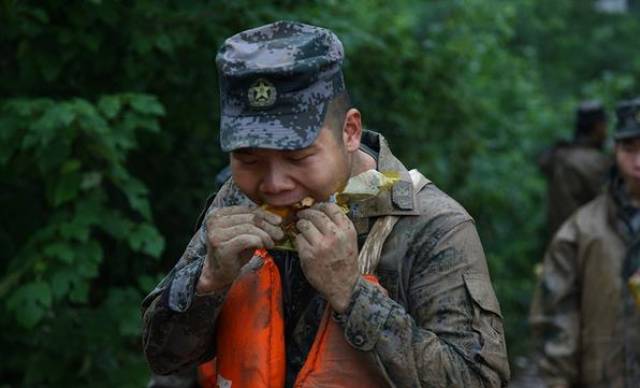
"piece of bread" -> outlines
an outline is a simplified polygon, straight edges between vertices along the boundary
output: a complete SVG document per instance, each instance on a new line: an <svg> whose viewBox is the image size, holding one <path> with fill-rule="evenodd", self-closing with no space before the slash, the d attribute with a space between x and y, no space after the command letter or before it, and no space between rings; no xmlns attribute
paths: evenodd
<svg viewBox="0 0 640 388"><path fill-rule="evenodd" d="M281 227L284 233L285 237L276 243L274 249L295 250L293 243L298 232L296 228L297 216L298 211L311 207L316 201L311 197L305 197L304 199L290 206L282 207L273 206L266 204L262 206L263 209L281 217L282 219Z"/></svg>

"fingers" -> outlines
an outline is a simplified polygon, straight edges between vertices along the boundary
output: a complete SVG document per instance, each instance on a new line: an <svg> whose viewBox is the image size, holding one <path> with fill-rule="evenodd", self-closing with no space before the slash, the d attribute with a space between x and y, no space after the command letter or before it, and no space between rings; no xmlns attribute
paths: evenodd
<svg viewBox="0 0 640 388"><path fill-rule="evenodd" d="M248 215L253 214L275 225L282 223L282 218L276 214L272 213L260 208L254 208L246 206L231 206L217 209L214 211L212 211L209 218L216 218L221 219L227 216L233 216Z"/></svg>
<svg viewBox="0 0 640 388"><path fill-rule="evenodd" d="M278 225L282 222L281 217L263 210L264 209L253 209L243 206L233 206L235 207L222 208L211 215L207 222L207 230L214 232L214 235L218 235L225 240L230 238L229 232L224 232L225 229L230 229L235 232L239 230L234 228L243 225L253 225L267 233L271 240L277 241L284 238L284 233Z"/></svg>
<svg viewBox="0 0 640 388"><path fill-rule="evenodd" d="M340 207L331 203L322 203L314 205L312 208L300 211L297 215L300 219L308 220L314 225L321 234L326 236L339 234L341 229L342 230L352 229L353 225L349 218L345 215Z"/></svg>
<svg viewBox="0 0 640 388"><path fill-rule="evenodd" d="M235 237L230 240L224 244L221 248L221 255L225 256L234 257L238 257L239 253L251 249L258 249L263 247L263 242L261 238L255 235L251 234L243 234Z"/></svg>
<svg viewBox="0 0 640 388"><path fill-rule="evenodd" d="M228 207L224 207L217 209L211 213L213 214L211 215L219 216L234 215L236 214L251 213L253 209L252 209L247 206L230 206Z"/></svg>
<svg viewBox="0 0 640 388"><path fill-rule="evenodd" d="M265 210L260 208L259 208L255 210L254 209L254 214L258 215L260 217L270 223L274 225L278 225L282 223L282 218L278 215Z"/></svg>
<svg viewBox="0 0 640 388"><path fill-rule="evenodd" d="M323 212L314 208L306 209L301 211L297 213L298 219L308 221L314 225L321 234L326 235L336 231L336 226L332 220Z"/></svg>
<svg viewBox="0 0 640 388"><path fill-rule="evenodd" d="M223 208L211 213L210 220L212 220L223 227L239 223L249 223L256 219L264 220L274 225L279 225L282 221L281 217L273 213L260 209L249 209L248 207L240 206L232 206L234 207Z"/></svg>
<svg viewBox="0 0 640 388"><path fill-rule="evenodd" d="M265 219L263 214L244 214L228 216L224 216L218 219L213 220L209 225L209 230L213 230L220 231L226 229L231 229L238 226L245 225L252 225L266 232L275 241L282 239L284 234L280 227L273 224L269 221L274 221L273 217L269 220Z"/></svg>
<svg viewBox="0 0 640 388"><path fill-rule="evenodd" d="M217 229L214 233L212 230L211 242L214 247L218 247L224 243L230 244L236 236L247 235L257 236L262 241L263 247L272 248L274 244L274 240L269 233L253 224L242 224L222 229Z"/></svg>
<svg viewBox="0 0 640 388"><path fill-rule="evenodd" d="M315 209L322 212L333 222L337 225L341 227L351 224L351 222L347 216L339 206L333 203L328 203L320 203L314 206Z"/></svg>
<svg viewBox="0 0 640 388"><path fill-rule="evenodd" d="M303 234L297 234L295 240L295 246L299 256L301 260L300 261L303 271L305 271L306 264L306 260L307 260L313 257L312 252L312 247L310 243L306 239Z"/></svg>
<svg viewBox="0 0 640 388"><path fill-rule="evenodd" d="M323 235L312 221L310 221L307 219L299 219L296 224L296 227L301 235L308 241L317 241L321 239Z"/></svg>
<svg viewBox="0 0 640 388"><path fill-rule="evenodd" d="M283 221L281 217L277 215L262 209L256 209L254 212L255 217L253 221L257 227L262 229L268 233L275 242L284 238L284 233L280 226Z"/></svg>

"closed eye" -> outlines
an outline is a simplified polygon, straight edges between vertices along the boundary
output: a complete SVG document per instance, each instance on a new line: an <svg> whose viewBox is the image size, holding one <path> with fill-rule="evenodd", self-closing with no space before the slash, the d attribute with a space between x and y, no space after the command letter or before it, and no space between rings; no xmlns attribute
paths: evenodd
<svg viewBox="0 0 640 388"><path fill-rule="evenodd" d="M258 158L252 156L247 154L236 154L238 155L234 155L234 159L239 162L245 165L250 165L255 164L258 162Z"/></svg>
<svg viewBox="0 0 640 388"><path fill-rule="evenodd" d="M312 155L310 154L306 155L294 156L292 156L288 158L290 161L296 162L299 162L304 160L310 157Z"/></svg>

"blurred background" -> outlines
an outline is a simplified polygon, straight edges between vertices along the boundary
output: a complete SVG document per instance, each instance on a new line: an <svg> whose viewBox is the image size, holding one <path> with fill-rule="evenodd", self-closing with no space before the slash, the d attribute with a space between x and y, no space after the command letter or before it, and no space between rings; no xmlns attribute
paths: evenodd
<svg viewBox="0 0 640 388"><path fill-rule="evenodd" d="M216 173L226 164L227 156L218 149L218 88L213 57L222 41L233 33L279 19L293 19L332 28L344 42L347 56L345 75L354 103L362 111L366 127L381 131L406 166L417 168L464 205L476 219L505 318L510 358L526 355L529 350L526 316L535 280L534 266L540 261L548 238L545 232L545 182L535 163L537 155L556 140L571 137L577 101L598 98L610 109L616 100L640 94L640 0L453 0L253 1L138 0L34 1L2 0L0 4L0 305L0 387L71 386L144 387L149 373L141 353L139 302L180 257L208 195L213 192Z"/></svg>

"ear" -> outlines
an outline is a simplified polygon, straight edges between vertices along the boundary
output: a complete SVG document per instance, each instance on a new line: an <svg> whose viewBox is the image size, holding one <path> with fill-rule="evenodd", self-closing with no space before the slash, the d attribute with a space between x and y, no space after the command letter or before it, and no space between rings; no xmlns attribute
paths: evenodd
<svg viewBox="0 0 640 388"><path fill-rule="evenodd" d="M354 152L359 149L362 133L362 128L361 115L359 111L354 108L350 108L346 114L342 132L343 142L348 152Z"/></svg>

